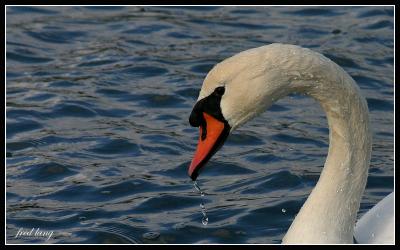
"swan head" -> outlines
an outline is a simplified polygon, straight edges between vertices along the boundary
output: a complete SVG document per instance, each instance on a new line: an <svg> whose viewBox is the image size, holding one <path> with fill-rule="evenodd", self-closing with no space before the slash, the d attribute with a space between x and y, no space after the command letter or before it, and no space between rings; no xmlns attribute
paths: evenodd
<svg viewBox="0 0 400 250"><path fill-rule="evenodd" d="M271 60L269 50L275 46L270 45L248 50L235 55L217 64L213 68L207 75L204 81L197 101L190 115L189 120L191 126L200 128L200 135L196 152L189 168L188 173L192 180L196 180L200 170L224 143L228 136L232 131L269 107L276 100L285 94L282 91L281 72L276 70ZM280 79L278 83L276 79Z"/></svg>

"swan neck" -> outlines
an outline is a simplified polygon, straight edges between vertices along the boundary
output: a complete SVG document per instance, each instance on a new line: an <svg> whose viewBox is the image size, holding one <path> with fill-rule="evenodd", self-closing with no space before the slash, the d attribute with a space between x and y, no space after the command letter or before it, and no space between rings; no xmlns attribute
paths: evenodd
<svg viewBox="0 0 400 250"><path fill-rule="evenodd" d="M366 101L362 96L358 87L352 78L342 69L332 62L325 61L318 66L324 68L315 68L313 77L298 77L289 79L289 92L300 92L310 96L319 102L326 114L329 127L329 146L328 155L318 182L293 222L288 232L283 239L283 243L352 243L354 226L362 195L365 188L368 172L371 150L371 136L369 126L368 108ZM318 71L323 73L318 75Z"/></svg>

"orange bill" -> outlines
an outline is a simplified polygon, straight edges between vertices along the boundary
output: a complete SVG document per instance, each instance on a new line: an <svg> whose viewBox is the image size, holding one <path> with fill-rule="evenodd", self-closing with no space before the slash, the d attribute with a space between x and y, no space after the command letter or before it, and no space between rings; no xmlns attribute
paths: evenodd
<svg viewBox="0 0 400 250"><path fill-rule="evenodd" d="M225 123L218 120L212 116L208 114L203 112L203 116L206 122L205 123L206 129L201 124L200 129L200 134L198 143L196 151L189 168L188 173L190 177L194 180L197 178L200 168L204 166L214 153L220 148L227 137L229 133L229 126ZM203 134L205 131L205 137Z"/></svg>

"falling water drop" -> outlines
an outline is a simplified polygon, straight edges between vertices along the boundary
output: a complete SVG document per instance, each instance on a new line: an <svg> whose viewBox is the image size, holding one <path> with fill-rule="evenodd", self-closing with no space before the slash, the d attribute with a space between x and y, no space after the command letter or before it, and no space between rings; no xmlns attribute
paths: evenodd
<svg viewBox="0 0 400 250"><path fill-rule="evenodd" d="M198 185L197 181L194 181L193 184L195 188L201 195L202 196L204 196L204 192L202 191L201 190L199 186Z"/></svg>
<svg viewBox="0 0 400 250"><path fill-rule="evenodd" d="M201 203L200 206L202 210L203 217L202 219L202 223L203 225L207 225L208 223L208 218L206 209L203 203Z"/></svg>
<svg viewBox="0 0 400 250"><path fill-rule="evenodd" d="M202 222L203 225L207 225L208 223L208 217L203 217Z"/></svg>
<svg viewBox="0 0 400 250"><path fill-rule="evenodd" d="M193 184L196 190L200 192L200 188L197 183L197 181L194 181Z"/></svg>
<svg viewBox="0 0 400 250"><path fill-rule="evenodd" d="M203 201L200 205L201 211L203 216L202 220L202 224L205 225L209 224L208 223L208 219L209 220L207 215L207 211L205 207ZM195 181L194 180L193 184L195 188L201 195L203 198L205 195L203 191L202 192L197 182Z"/></svg>

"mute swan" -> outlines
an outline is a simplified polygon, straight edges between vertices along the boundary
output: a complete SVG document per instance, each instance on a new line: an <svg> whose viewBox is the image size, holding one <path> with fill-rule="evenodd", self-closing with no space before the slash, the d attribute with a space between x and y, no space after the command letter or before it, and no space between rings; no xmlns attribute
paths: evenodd
<svg viewBox="0 0 400 250"><path fill-rule="evenodd" d="M192 126L200 128L200 135L196 151L188 170L188 175L195 181L200 170L217 150L221 147L230 133L236 128L267 109L274 102L292 92L303 93L312 97L318 101L326 113L329 127L329 149L326 161L318 182L297 215L283 239L283 243L353 243L354 227L361 200L366 184L371 153L371 136L367 103L353 79L340 67L329 59L311 50L293 45L271 44L262 47L246 50L219 63L209 72L204 81L197 101L190 115L189 121ZM357 243L394 243L393 193L381 204L379 211L384 219L374 219L374 215L361 219L357 225L355 234ZM379 232L385 232L386 236L380 237Z"/></svg>

